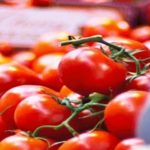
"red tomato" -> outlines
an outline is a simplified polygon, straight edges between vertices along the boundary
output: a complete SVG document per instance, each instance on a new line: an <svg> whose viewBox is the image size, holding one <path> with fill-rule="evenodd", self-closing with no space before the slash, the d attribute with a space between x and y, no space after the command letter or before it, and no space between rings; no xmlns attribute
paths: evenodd
<svg viewBox="0 0 150 150"><path fill-rule="evenodd" d="M105 18L101 19L99 18L95 18L97 19L93 19L86 23L81 29L81 34L86 37L88 36L97 35L101 35L105 37L108 36L118 36L116 35L128 36L128 35L130 32L130 26L126 21L122 20L114 20L109 18Z"/></svg>
<svg viewBox="0 0 150 150"><path fill-rule="evenodd" d="M128 92L121 93L121 94L117 96L109 102L104 112L105 123L109 131L116 136L120 138L130 138L135 136L135 131L136 123L142 108L146 101L149 93L144 91L126 91Z"/></svg>
<svg viewBox="0 0 150 150"><path fill-rule="evenodd" d="M11 54L13 51L12 47L11 46L8 42L2 42L1 40L0 45L0 53L7 56Z"/></svg>
<svg viewBox="0 0 150 150"><path fill-rule="evenodd" d="M134 150L131 148L134 148L134 146L143 145L145 144L144 140L136 138L132 138L130 139L126 139L122 141L116 146L115 150Z"/></svg>
<svg viewBox="0 0 150 150"><path fill-rule="evenodd" d="M93 47L83 47L70 52L65 55L62 59L59 66L59 73L62 80L64 84L72 90L82 95L87 95L93 92L99 92L105 94L110 94L110 93L118 88L124 83L127 71L126 71L125 67L121 64L117 63L106 56L98 49ZM117 77L116 79L116 75L117 73Z"/></svg>
<svg viewBox="0 0 150 150"><path fill-rule="evenodd" d="M40 76L43 81L44 81L45 85L55 90L59 91L63 84L60 79L58 73L58 66L64 54L60 53L52 53L54 54L50 54L44 55L38 58L35 62L33 66L33 68L36 72L40 73Z"/></svg>
<svg viewBox="0 0 150 150"><path fill-rule="evenodd" d="M114 44L120 46L124 48L128 51L131 51L140 50L142 51L133 55L138 59L143 59L150 58L150 51L143 43L129 39L120 39L118 37L119 41L120 42L117 42L117 38L115 39L114 40ZM134 72L136 72L134 71L136 70L135 63L131 62L128 62L124 63L124 64L129 71ZM149 63L149 60L146 61L142 62L141 63L141 67L144 67L146 63ZM103 47L105 51L109 54L110 54L110 50L106 47ZM110 41L113 42L113 38L112 40L110 39L108 39L109 43Z"/></svg>
<svg viewBox="0 0 150 150"><path fill-rule="evenodd" d="M0 140L1 140L9 135L9 131L8 133L9 128L5 122L4 121L2 117L0 115Z"/></svg>
<svg viewBox="0 0 150 150"><path fill-rule="evenodd" d="M6 64L0 65L0 94L1 96L4 92L13 87L25 84L43 84L42 80L37 76L37 74L28 68L20 64L16 63L8 63L10 64Z"/></svg>
<svg viewBox="0 0 150 150"><path fill-rule="evenodd" d="M36 58L36 56L33 52L29 51L20 51L16 53L11 56L12 60L13 60L30 68L32 67L32 65Z"/></svg>
<svg viewBox="0 0 150 150"><path fill-rule="evenodd" d="M58 96L58 93L48 88L43 86L33 85L23 85L21 86L15 87L9 90L1 97L0 104L0 112L4 112L2 116L2 117L9 126L10 128L14 128L15 127L14 118L14 112L18 104L24 99L32 95L41 94L52 94Z"/></svg>
<svg viewBox="0 0 150 150"><path fill-rule="evenodd" d="M15 118L15 122L18 128L27 131L32 131L36 129L38 127L44 125L58 125L68 118L71 114L71 112L68 108L57 103L50 95L42 94L36 94L38 95L31 96L25 99L21 102L20 102L15 111L14 118ZM47 136L51 138L64 140L65 139L70 137L71 136L69 132L66 128L63 127L63 128L59 130L51 129L43 129L40 133L40 135ZM75 129L77 128L78 124L75 119ZM35 118L37 119L32 119ZM31 120L33 121L28 121Z"/></svg>
<svg viewBox="0 0 150 150"><path fill-rule="evenodd" d="M56 146L55 149L54 147L52 148L48 148L48 144L47 142L37 138L33 138L25 135L17 134L16 135L10 136L4 139L0 142L0 149L3 150L57 150ZM54 142L51 140L49 140L50 144L51 144Z"/></svg>
<svg viewBox="0 0 150 150"><path fill-rule="evenodd" d="M40 56L46 54L60 52L65 53L73 49L73 47L69 45L67 46L60 46L60 42L65 41L63 40L68 40L68 34L66 33L60 33L55 36L50 34L47 34L43 35L35 45L33 51L37 56Z"/></svg>
<svg viewBox="0 0 150 150"><path fill-rule="evenodd" d="M29 5L36 6L42 6L43 7L51 5L54 3L54 0L27 0L27 2Z"/></svg>
<svg viewBox="0 0 150 150"><path fill-rule="evenodd" d="M59 150L70 150L71 147L71 150L113 150L119 141L118 139L109 133L102 131L96 131L94 132L89 132L81 134L71 139L70 139L67 141L61 146L60 146Z"/></svg>
<svg viewBox="0 0 150 150"><path fill-rule="evenodd" d="M130 36L132 39L142 42L146 42L144 41L150 40L150 26L142 26L138 27L132 30Z"/></svg>
<svg viewBox="0 0 150 150"><path fill-rule="evenodd" d="M134 90L132 89L136 90L149 91L150 89L150 83L149 85L150 81L150 74L148 73L145 74L140 76L136 78L131 81L127 82L126 87L125 85L125 90Z"/></svg>

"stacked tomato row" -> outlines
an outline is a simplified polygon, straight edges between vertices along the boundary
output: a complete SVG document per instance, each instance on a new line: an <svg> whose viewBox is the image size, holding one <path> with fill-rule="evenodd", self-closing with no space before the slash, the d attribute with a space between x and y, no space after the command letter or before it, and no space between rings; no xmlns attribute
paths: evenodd
<svg viewBox="0 0 150 150"><path fill-rule="evenodd" d="M71 36L66 33L59 34L52 38L50 34L43 36L30 51L16 51L7 43L0 44L0 101L0 150L92 150L131 150L134 146L146 144L144 140L137 137L136 134L137 123L140 115L149 95L150 77L149 69L150 55L150 26L145 26L132 29L126 21L122 20L115 21L110 19L105 19L94 22L89 22L80 29L81 36ZM60 46L60 42L64 42L62 43L67 46Z"/></svg>

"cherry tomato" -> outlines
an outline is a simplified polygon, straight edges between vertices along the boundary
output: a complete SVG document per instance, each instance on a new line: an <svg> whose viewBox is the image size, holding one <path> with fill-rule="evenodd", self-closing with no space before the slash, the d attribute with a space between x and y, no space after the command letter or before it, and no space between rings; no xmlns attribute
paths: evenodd
<svg viewBox="0 0 150 150"><path fill-rule="evenodd" d="M9 90L1 97L0 104L0 112L3 112L2 117L7 124L8 124L10 128L15 128L14 117L14 112L18 104L24 99L32 95L41 94L52 94L58 96L58 93L48 88L43 86L33 85L21 85L23 86L18 86L13 88Z"/></svg>
<svg viewBox="0 0 150 150"><path fill-rule="evenodd" d="M118 88L124 83L127 71L123 65L118 63L117 63L103 54L99 49L92 47L82 47L68 53L63 57L60 63L59 68L59 73L62 80L64 84L72 90L82 95L87 95L93 92L99 92L105 94L109 94L114 90ZM117 73L117 77L116 79L116 75Z"/></svg>
<svg viewBox="0 0 150 150"><path fill-rule="evenodd" d="M122 20L115 20L108 18L101 18L103 19L98 18L94 19L96 18L93 19L89 21L81 28L81 32L82 36L86 36L84 37L95 35L101 35L105 37L108 36L118 36L116 35L128 36L128 35L130 32L130 26L126 21Z"/></svg>
<svg viewBox="0 0 150 150"><path fill-rule="evenodd" d="M122 39L117 38L115 39L114 37L114 44L120 46L124 48L128 51L133 51L133 52L137 50L141 51L133 55L138 59L142 59L140 60L150 58L150 51L143 43L129 39L125 39L125 38ZM134 62L128 62L124 63L124 64L129 71L134 72L136 71L136 67ZM144 67L146 63L149 63L149 60L145 61L143 61L140 63L142 68L143 67ZM110 48L104 47L103 48L106 52L106 53L110 54L111 53L109 49ZM110 39L107 40L113 42L113 38L112 40ZM115 42L118 40L116 39L119 39L119 42Z"/></svg>
<svg viewBox="0 0 150 150"><path fill-rule="evenodd" d="M0 149L3 150L57 150L57 148L48 148L48 144L47 142L37 138L33 138L26 135L16 134L17 135L13 135L8 137L4 139L0 142ZM51 144L54 142L51 140L49 140L49 143Z"/></svg>
<svg viewBox="0 0 150 150"><path fill-rule="evenodd" d="M38 94L29 97L20 102L15 111L14 118L15 118L15 122L18 128L27 131L32 131L36 129L38 127L44 125L58 125L68 118L71 114L71 112L68 108L64 106L59 104L50 95L42 94ZM59 130L51 129L45 129L41 130L40 135L56 139L63 140L67 138L71 137L71 136L68 130L67 132L67 129L63 127L63 128ZM78 125L77 121L75 119L72 126L76 129L77 129ZM33 120L31 121L29 123L29 120ZM75 121L75 125L74 123Z"/></svg>
<svg viewBox="0 0 150 150"><path fill-rule="evenodd" d="M134 149L134 146L143 145L145 144L144 140L137 138L132 138L130 139L126 139L122 141L119 143L118 144L115 149L116 150L132 150L133 147Z"/></svg>
<svg viewBox="0 0 150 150"><path fill-rule="evenodd" d="M33 52L29 51L20 51L16 53L11 56L12 60L13 60L30 68L32 67L32 65L36 58L36 56Z"/></svg>
<svg viewBox="0 0 150 150"><path fill-rule="evenodd" d="M6 56L10 56L8 55L12 54L13 50L12 46L7 42L2 42L1 40L0 45L0 53Z"/></svg>
<svg viewBox="0 0 150 150"><path fill-rule="evenodd" d="M150 89L150 83L149 85L150 81L150 74L148 73L145 74L140 76L126 83L125 90L136 90L149 91Z"/></svg>
<svg viewBox="0 0 150 150"><path fill-rule="evenodd" d="M0 95L1 95L6 91L11 88L19 85L28 84L43 84L42 80L38 77L36 73L24 66L20 64L16 63L10 63L6 64L0 65Z"/></svg>
<svg viewBox="0 0 150 150"><path fill-rule="evenodd" d="M119 141L118 139L109 133L102 131L96 131L94 132L89 132L81 134L71 139L70 139L67 141L61 146L60 146L59 150L70 150L71 147L71 150L113 150Z"/></svg>
<svg viewBox="0 0 150 150"><path fill-rule="evenodd" d="M148 40L150 40L150 26L148 26L144 25L146 26L141 26L136 28L131 31L130 37L135 40L142 42L144 42Z"/></svg>
<svg viewBox="0 0 150 150"><path fill-rule="evenodd" d="M117 96L109 102L104 112L105 123L109 131L116 136L120 138L130 138L135 136L135 133L136 123L139 116L142 108L146 101L149 94L148 92L144 91L128 91L123 93L122 93Z"/></svg>
<svg viewBox="0 0 150 150"><path fill-rule="evenodd" d="M51 34L52 33L43 35L35 45L33 49L33 52L38 56L40 56L46 54L60 52L65 53L73 49L72 46L68 45L70 46L60 46L60 42L65 41L63 40L68 40L68 34L66 33L60 33L56 34L55 38L54 35L52 38Z"/></svg>

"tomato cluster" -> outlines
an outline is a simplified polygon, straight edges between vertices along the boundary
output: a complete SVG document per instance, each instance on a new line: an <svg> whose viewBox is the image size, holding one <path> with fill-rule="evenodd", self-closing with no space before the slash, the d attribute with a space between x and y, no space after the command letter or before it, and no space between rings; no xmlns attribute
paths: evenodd
<svg viewBox="0 0 150 150"><path fill-rule="evenodd" d="M0 43L0 141L0 150L93 150L132 150L133 147L140 145L145 145L144 139L137 137L136 132L138 121L144 107L147 103L147 99L150 95L149 91L150 87L150 72L149 68L150 58L150 50L147 43L150 41L150 26L139 27L132 29L125 20L120 20L105 19L86 23L80 29L81 36L72 36L66 33L62 33L52 37L48 34L41 37L35 44L31 50L17 51L7 43Z"/></svg>

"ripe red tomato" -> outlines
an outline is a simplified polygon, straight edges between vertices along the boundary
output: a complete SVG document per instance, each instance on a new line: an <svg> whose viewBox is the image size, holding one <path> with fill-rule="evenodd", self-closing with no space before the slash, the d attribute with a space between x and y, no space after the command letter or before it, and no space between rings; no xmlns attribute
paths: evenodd
<svg viewBox="0 0 150 150"><path fill-rule="evenodd" d="M52 33L43 35L35 45L33 49L33 52L38 56L40 56L46 54L60 52L65 53L73 49L73 47L69 45L67 46L60 46L60 42L65 41L63 40L68 40L68 34L66 33L59 33L55 35L57 36L52 35L50 34Z"/></svg>
<svg viewBox="0 0 150 150"><path fill-rule="evenodd" d="M87 95L93 92L99 92L105 94L109 94L118 88L124 83L127 71L123 65L118 63L117 63L103 54L99 49L92 47L82 47L68 53L63 57L60 63L59 68L59 73L62 80L64 84L72 90L82 95ZM116 75L117 73L117 77L116 79Z"/></svg>
<svg viewBox="0 0 150 150"><path fill-rule="evenodd" d="M27 2L29 5L36 6L40 6L44 7L52 5L54 2L54 0L27 0Z"/></svg>
<svg viewBox="0 0 150 150"><path fill-rule="evenodd" d="M150 58L150 51L143 43L129 39L121 38L113 38L115 39L107 38L109 39L105 39L108 40L110 42L114 42L114 44L120 46L124 48L128 51L132 51L134 52L136 50L140 50L140 52L133 55L138 59L142 59L141 60L143 59ZM136 71L136 67L134 62L125 62L127 63L123 63L129 71L134 72ZM106 51L106 53L110 54L111 53L109 48L105 46L105 47L102 48ZM141 62L141 67L144 67L146 63L149 63L149 60ZM116 41L119 40L119 42Z"/></svg>
<svg viewBox="0 0 150 150"><path fill-rule="evenodd" d="M148 40L150 40L150 26L144 25L146 26L141 26L136 28L131 31L130 37L135 40L142 42L144 42Z"/></svg>
<svg viewBox="0 0 150 150"><path fill-rule="evenodd" d="M0 149L3 150L57 150L57 147L49 148L48 149L48 144L47 142L37 138L33 138L26 135L18 134L14 135L8 137L4 139L0 142ZM55 142L53 140L49 140L50 145L51 144Z"/></svg>
<svg viewBox="0 0 150 150"><path fill-rule="evenodd" d="M61 146L60 146L59 150L70 150L71 147L71 150L113 150L119 141L118 139L109 133L102 131L96 131L94 132L89 132L81 134L75 137L70 139L67 141Z"/></svg>
<svg viewBox="0 0 150 150"><path fill-rule="evenodd" d="M109 131L116 136L120 138L130 138L135 136L135 133L136 123L139 116L142 108L143 108L143 106L147 100L149 93L145 91L129 91L122 93L111 100L108 104L104 112L105 123Z"/></svg>
<svg viewBox="0 0 150 150"><path fill-rule="evenodd" d="M130 139L126 139L122 141L119 143L118 144L115 149L116 150L134 150L131 148L134 148L134 146L143 145L145 144L144 140L137 138L132 138Z"/></svg>
<svg viewBox="0 0 150 150"><path fill-rule="evenodd" d="M89 37L87 36L97 35L101 35L105 37L108 36L118 36L116 35L124 36L128 36L128 33L129 35L131 28L130 30L130 25L124 20L115 20L108 18L99 19L101 18L95 18L97 19L93 19L89 21L81 28L81 32L82 36Z"/></svg>
<svg viewBox="0 0 150 150"><path fill-rule="evenodd" d="M59 104L50 95L42 94L38 94L29 97L20 102L15 111L14 118L15 118L15 122L18 128L27 131L32 131L36 129L38 127L44 125L58 125L68 118L71 114L71 112L68 108L64 106ZM69 131L65 128L63 126L63 128L59 130L51 129L45 129L41 130L40 135L56 139L60 139L63 140L72 136L70 135ZM76 120L74 120L75 124L71 126L73 126L76 129L78 129L78 124ZM31 120L33 121L28 121Z"/></svg>
<svg viewBox="0 0 150 150"><path fill-rule="evenodd" d="M1 140L9 135L9 131L8 133L9 128L7 124L6 124L1 116L0 117L0 140Z"/></svg>
<svg viewBox="0 0 150 150"><path fill-rule="evenodd" d="M16 53L11 56L11 59L17 62L30 68L32 67L32 65L36 58L36 55L31 51L20 51Z"/></svg>
<svg viewBox="0 0 150 150"><path fill-rule="evenodd" d="M41 94L52 94L58 96L58 93L48 88L43 86L33 85L21 85L23 86L18 86L13 88L9 90L1 97L0 104L0 112L5 112L2 115L2 117L6 123L7 123L10 128L15 128L14 117L14 112L18 104L24 99L32 95Z"/></svg>
<svg viewBox="0 0 150 150"><path fill-rule="evenodd" d="M149 91L150 89L150 83L149 85L150 81L150 74L148 73L145 74L140 76L126 83L125 90L136 90Z"/></svg>
<svg viewBox="0 0 150 150"><path fill-rule="evenodd" d="M0 65L0 94L1 96L4 92L13 87L25 84L34 84L38 85L39 84L43 84L42 80L37 76L37 74L30 69L20 64L16 63L10 63L6 64Z"/></svg>
<svg viewBox="0 0 150 150"><path fill-rule="evenodd" d="M8 56L13 53L14 50L13 49L11 45L7 42L2 42L1 40L0 45L0 54L2 54L6 56Z"/></svg>
<svg viewBox="0 0 150 150"><path fill-rule="evenodd" d="M47 86L55 90L59 91L63 84L60 79L58 73L58 66L64 54L62 53L55 53L51 54L47 54L40 57L35 61L33 65L33 69L37 72L40 73L40 76L43 81L45 84Z"/></svg>

